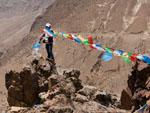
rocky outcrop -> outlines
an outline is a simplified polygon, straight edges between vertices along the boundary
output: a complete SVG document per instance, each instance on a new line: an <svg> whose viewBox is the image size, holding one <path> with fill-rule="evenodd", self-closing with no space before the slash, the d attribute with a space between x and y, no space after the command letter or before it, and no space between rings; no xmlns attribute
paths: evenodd
<svg viewBox="0 0 150 113"><path fill-rule="evenodd" d="M34 60L31 64L31 66L25 67L21 72L17 72L11 71L5 75L5 81L6 87L8 91L8 102L10 106L26 106L24 107L35 105L33 104L39 103L40 99L39 101L38 94L41 92L48 91L48 83L47 78L52 74L52 70L49 69L48 71L46 70L45 70L44 66L40 65L38 60Z"/></svg>
<svg viewBox="0 0 150 113"><path fill-rule="evenodd" d="M37 96L38 98L38 88L39 90L38 82L38 78L37 74L31 74L31 70L27 70L25 68L22 72L18 73L16 73L12 71L6 74L6 87L8 90L8 102L10 106L30 106L37 102L38 101Z"/></svg>
<svg viewBox="0 0 150 113"><path fill-rule="evenodd" d="M131 74L128 79L128 87L124 90L122 92L121 100L122 108L127 109L131 109L132 107L132 112L134 112L136 110L140 109L140 106L143 106L149 101L150 97L150 66L148 65L146 65L140 61L139 62L138 60L133 68L133 72L132 70ZM150 112L149 109L146 113Z"/></svg>
<svg viewBox="0 0 150 113"><path fill-rule="evenodd" d="M51 68L54 66L52 65L49 66L49 69L39 61L38 60L34 60L31 65L25 68L20 72L16 72L12 71L6 74L6 87L8 90L8 102L10 106L12 106L10 111L15 113L18 109L17 113L21 112L28 113L33 113L35 112L40 113L44 112L53 113L86 113L84 112L90 113L109 112L113 112L122 111L118 109L117 110L118 103L119 105L119 100L116 95L106 93L106 92L100 90L93 86L85 85L82 82L79 78L80 74L80 71L76 70L64 70L62 74L56 73L54 73L55 68ZM20 107L22 108L18 108L18 106ZM12 107L15 106L17 107Z"/></svg>

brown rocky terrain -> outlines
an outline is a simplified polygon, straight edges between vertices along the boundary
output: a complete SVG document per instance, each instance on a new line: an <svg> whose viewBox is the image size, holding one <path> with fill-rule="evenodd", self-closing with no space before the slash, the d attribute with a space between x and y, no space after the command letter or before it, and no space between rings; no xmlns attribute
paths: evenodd
<svg viewBox="0 0 150 113"><path fill-rule="evenodd" d="M29 26L22 29L22 31L18 32L18 29L21 30L18 26L16 26L12 29L17 31L14 37L19 39L18 43L15 42L15 46L9 47L11 50L5 52L3 48L0 55L2 56L0 61L2 66L5 62L5 66L1 67L1 73L12 69L19 70L26 62L31 60L31 47L38 35L39 37L41 27L43 27L46 22L50 22L53 26L54 30L59 31L81 33L82 36L86 38L88 34L92 34L94 36L95 42L104 44L109 47L115 48L137 53L148 53L149 55L150 50L148 49L150 45L149 44L150 39L149 36L150 31L149 27L150 1L148 0L56 0L53 4L46 9L45 13L43 13L35 20L31 21L30 16L27 15L27 17L31 23L33 22L32 26L27 24L29 21L24 20L20 19L22 22L28 22L23 24ZM57 39L54 49L54 53L56 60L57 65L63 68L73 68L78 69L82 72L80 78L84 83L95 86L99 89L106 90L111 93L114 93L120 96L122 89L126 88L127 84L128 76L131 71L132 66L124 63L121 58L115 58L111 61L107 63L100 60L98 57L100 53L87 47L82 46L74 43L69 40L65 40ZM3 46L7 46L7 44L13 42L5 39L5 41L1 41ZM27 34L30 31L29 35L21 40L20 39L17 34L22 37L24 33ZM4 86L4 77L2 74L2 86ZM1 30L0 31L3 31L2 40L5 36L5 31ZM2 27L8 24L1 24ZM7 20L2 18L0 21ZM15 22L10 21L11 25ZM3 94L4 87L2 87L2 92ZM18 40L13 38L9 40ZM7 32L12 30L6 29ZM14 19L16 23L19 22ZM9 38L12 34L8 35ZM27 30L27 33L23 32ZM20 33L23 33L22 36ZM18 17L23 18L25 17Z"/></svg>
<svg viewBox="0 0 150 113"><path fill-rule="evenodd" d="M86 112L90 113L115 112L125 112L127 113L127 111L116 108L119 104L119 100L117 96L98 89L96 87L87 85L82 83L83 82L79 79L80 73L80 71L76 70L68 69L64 69L58 68L58 72L53 66L54 65L48 65L51 67L46 67L43 65L47 62L41 59L39 60L35 60L28 66L24 68L21 72L17 72L11 71L5 75L6 79L5 83L8 91L8 97L7 99L10 106L10 110L8 110L8 112L13 113L86 113Z"/></svg>
<svg viewBox="0 0 150 113"><path fill-rule="evenodd" d="M5 85L8 91L8 95L7 100L10 106L7 110L7 112L14 113L46 113L86 113L84 112L91 113L101 113L105 112L114 113L129 113L127 112L136 113L150 113L150 89L150 71L149 66L141 67L141 64L144 62L138 61L136 62L132 69L131 75L128 78L128 87L122 91L121 98L115 94L109 93L95 87L91 85L84 84L80 78L80 71L73 69L63 69L54 65L46 60L42 58L38 59L34 59L30 64L25 66L22 71L19 72L11 71L5 74Z"/></svg>
<svg viewBox="0 0 150 113"><path fill-rule="evenodd" d="M147 67L146 65L144 66L140 65L144 62L137 61L135 65L131 68L134 70L132 70L130 75L129 75L127 83L128 83L128 84L127 88L122 91L121 100L121 108L126 109L132 109L132 111L134 111L141 108L141 106L143 106L147 103L149 103L150 91L149 89L150 85L150 69L149 64ZM148 108L147 107L147 111L143 109L144 110L141 110L142 113L149 112L150 112L150 109ZM140 111L139 112L140 113Z"/></svg>

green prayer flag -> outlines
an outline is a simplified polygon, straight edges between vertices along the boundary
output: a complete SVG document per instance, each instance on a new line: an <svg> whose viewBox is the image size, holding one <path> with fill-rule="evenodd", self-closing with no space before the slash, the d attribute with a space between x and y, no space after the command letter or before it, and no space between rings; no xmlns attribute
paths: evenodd
<svg viewBox="0 0 150 113"><path fill-rule="evenodd" d="M84 43L82 44L89 45L89 43L88 39L86 39L82 42Z"/></svg>
<svg viewBox="0 0 150 113"><path fill-rule="evenodd" d="M129 57L133 55L132 54L131 52L128 52L128 55Z"/></svg>
<svg viewBox="0 0 150 113"><path fill-rule="evenodd" d="M67 38L70 36L67 34L63 34L64 37Z"/></svg>
<svg viewBox="0 0 150 113"><path fill-rule="evenodd" d="M123 62L124 60L127 64L131 64L131 60L127 57L126 56L122 56Z"/></svg>
<svg viewBox="0 0 150 113"><path fill-rule="evenodd" d="M105 48L105 49L108 53L112 53L112 50L109 48Z"/></svg>

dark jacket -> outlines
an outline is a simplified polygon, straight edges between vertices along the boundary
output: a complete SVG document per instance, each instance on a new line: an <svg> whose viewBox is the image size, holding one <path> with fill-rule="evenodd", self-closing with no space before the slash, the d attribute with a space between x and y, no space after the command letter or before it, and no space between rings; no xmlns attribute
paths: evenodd
<svg viewBox="0 0 150 113"><path fill-rule="evenodd" d="M48 36L48 38L47 36L48 40L47 42L44 38L46 34L44 32L40 38L40 42L43 41L43 43L50 44L54 43L53 42L53 36ZM54 31L52 30L51 30L52 32Z"/></svg>

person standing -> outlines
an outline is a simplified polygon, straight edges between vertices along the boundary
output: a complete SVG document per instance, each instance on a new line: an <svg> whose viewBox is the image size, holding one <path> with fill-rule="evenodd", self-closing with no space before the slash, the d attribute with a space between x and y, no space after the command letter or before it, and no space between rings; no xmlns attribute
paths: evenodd
<svg viewBox="0 0 150 113"><path fill-rule="evenodd" d="M47 60L54 63L55 61L53 53L53 39L54 37L49 35L45 33L44 33L40 36L40 40L39 43L43 42L44 44L45 42L45 48L47 52ZM54 33L52 29L51 28L51 24L50 23L46 23L45 28L45 29L49 29L52 33Z"/></svg>

